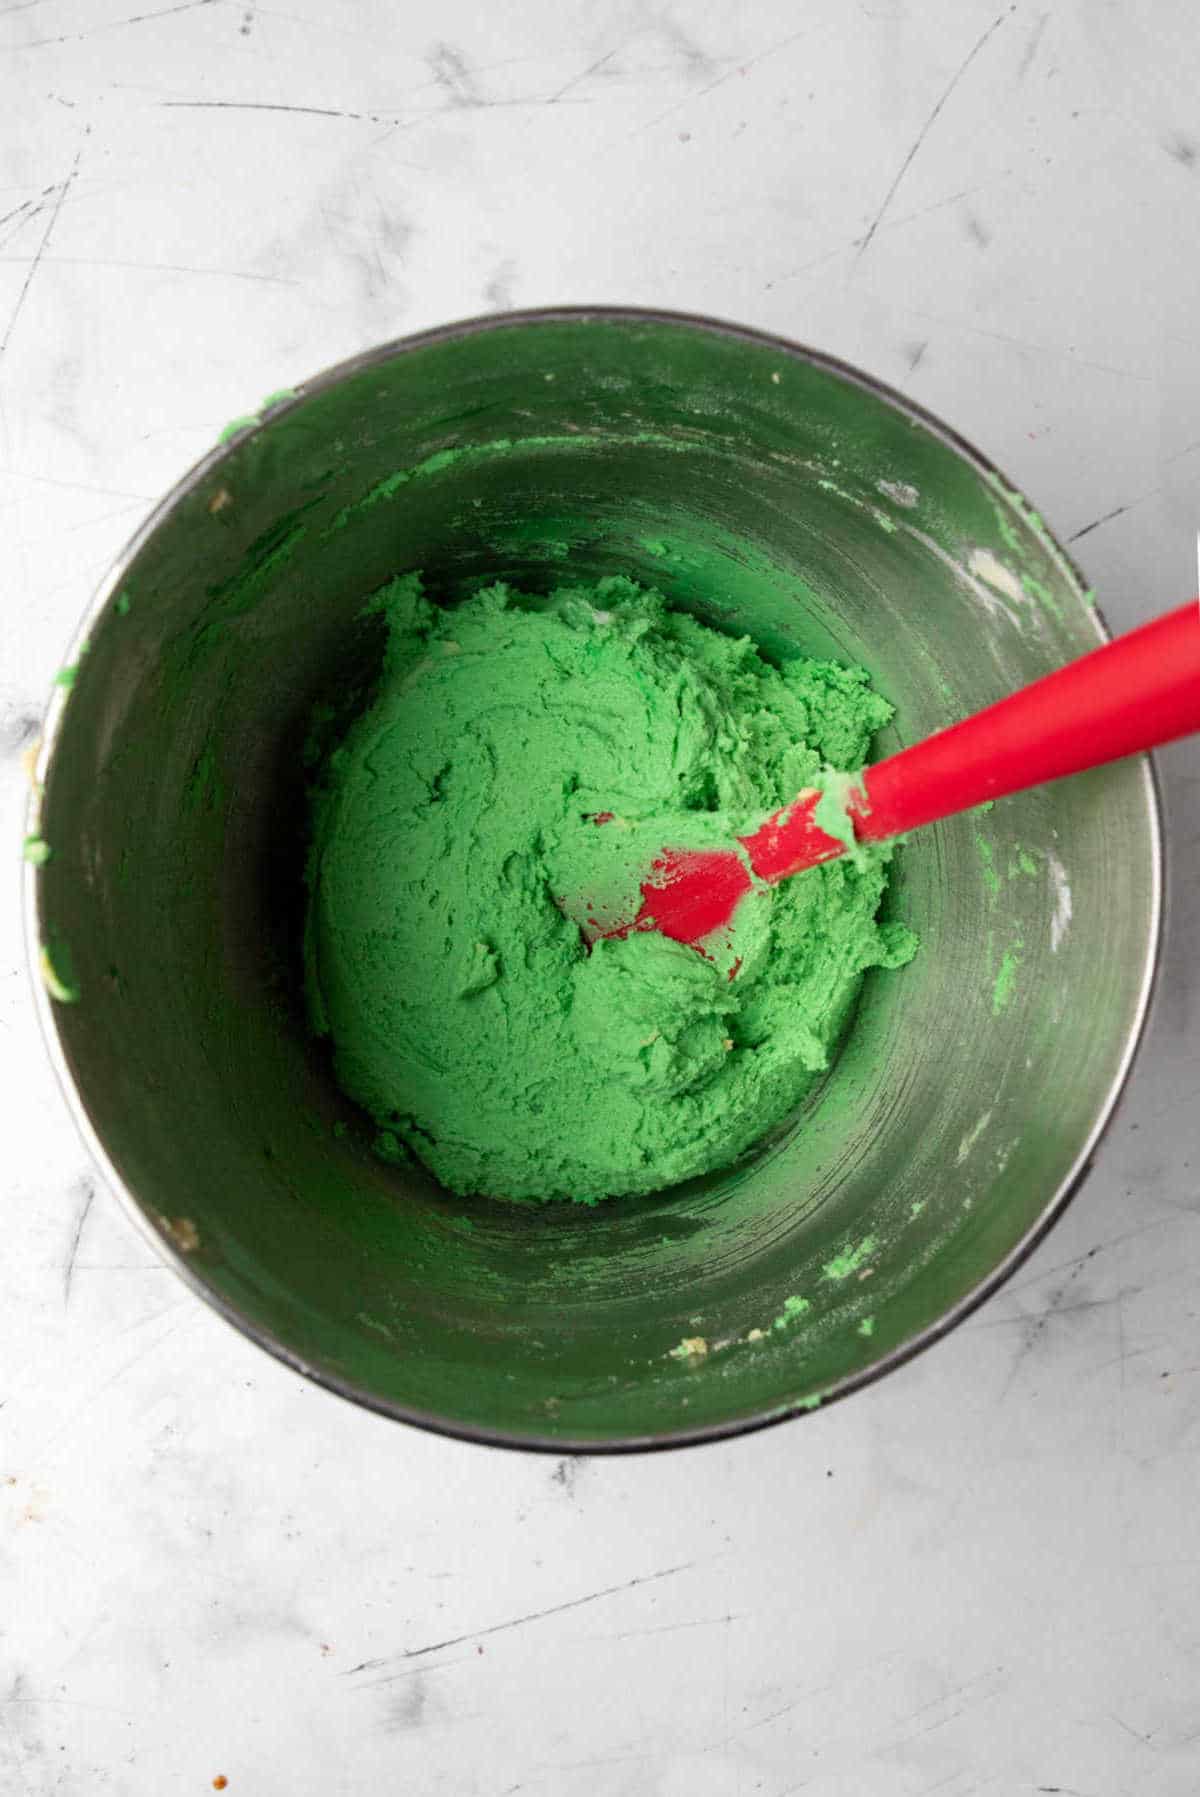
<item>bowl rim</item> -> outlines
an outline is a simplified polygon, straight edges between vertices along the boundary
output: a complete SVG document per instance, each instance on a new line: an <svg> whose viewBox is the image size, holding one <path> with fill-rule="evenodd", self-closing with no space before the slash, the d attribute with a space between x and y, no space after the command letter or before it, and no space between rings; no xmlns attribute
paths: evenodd
<svg viewBox="0 0 1200 1797"><path fill-rule="evenodd" d="M934 1322L818 1395L717 1422L667 1432L602 1438L510 1430L471 1424L379 1395L331 1370L309 1362L271 1329L257 1323L212 1285L152 1220L155 1213L138 1199L118 1173L92 1123L64 1053L52 1001L39 971L41 948L36 867L23 863L22 893L26 957L41 1034L59 1087L82 1143L134 1225L191 1291L258 1347L324 1389L364 1409L451 1439L535 1453L605 1455L653 1452L731 1439L816 1412L879 1380L941 1340L1003 1286L1057 1222L1088 1175L1124 1094L1149 1024L1163 958L1167 882L1161 783L1153 756L1140 755L1141 768L1151 839L1150 925L1137 1003L1120 1061L1077 1157L1028 1229L999 1262ZM659 325L759 346L826 372L872 395L921 426L1031 511L1022 489L966 437L895 387L833 355L773 333L695 312L624 305L563 304L475 315L388 340L328 366L264 405L194 463L152 507L101 578L71 641L66 661L77 662L91 631L143 547L172 514L250 436L310 398L370 369L425 348L497 330L559 324ZM36 834L41 792L60 736L68 690L56 685L45 711L26 809L26 832ZM1043 534L1071 578L1086 591L1082 572L1054 533L1043 524ZM1103 613L1091 607L1099 645L1112 639Z"/></svg>

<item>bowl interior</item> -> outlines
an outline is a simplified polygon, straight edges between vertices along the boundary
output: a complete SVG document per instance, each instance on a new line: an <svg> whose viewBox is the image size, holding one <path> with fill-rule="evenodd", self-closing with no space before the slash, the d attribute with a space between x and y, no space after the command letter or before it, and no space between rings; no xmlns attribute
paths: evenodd
<svg viewBox="0 0 1200 1797"><path fill-rule="evenodd" d="M87 650L52 719L40 827L54 854L37 876L39 938L79 1001L52 1006L61 1050L98 1148L165 1244L234 1320L314 1374L395 1413L501 1439L597 1446L688 1438L808 1406L937 1329L1011 1257L1076 1175L1123 1077L1144 1006L1158 923L1158 822L1146 764L1125 763L927 830L898 854L888 905L922 936L918 959L902 973L869 975L843 1054L799 1115L739 1167L654 1196L587 1209L450 1198L424 1176L381 1164L368 1149L374 1127L341 1095L304 1018L299 963L309 721L318 702L348 712L368 690L378 650L362 601L394 573L423 568L431 592L450 601L499 576L542 589L563 576L626 572L779 658L802 651L862 662L898 709L879 752L918 738L1095 645L1101 633L1070 566L1021 500L947 433L852 375L806 353L735 331L636 315L561 314L464 327L396 347L317 381L203 464L151 521L92 622Z"/></svg>

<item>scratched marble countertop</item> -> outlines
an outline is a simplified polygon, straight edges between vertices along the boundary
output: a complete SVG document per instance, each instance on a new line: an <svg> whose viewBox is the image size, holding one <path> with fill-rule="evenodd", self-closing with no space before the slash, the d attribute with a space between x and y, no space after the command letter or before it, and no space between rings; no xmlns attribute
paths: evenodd
<svg viewBox="0 0 1200 1797"><path fill-rule="evenodd" d="M792 1425L698 1452L619 1461L528 1458L434 1439L364 1414L304 1383L227 1328L158 1264L93 1177L48 1070L32 1017L17 923L21 761L65 642L99 574L150 504L248 403L369 343L477 311L569 300L699 309L793 335L864 366L954 422L1019 481L1078 555L1113 623L1124 628L1192 592L1200 498L1200 122L1193 0L811 0L730 7L713 0L527 0L522 6L309 0L5 0L0 6L0 792L7 870L0 885L0 1060L3 1246L0 1255L0 1791L30 1797L186 1797L226 1778L229 1797L516 1797L971 1797L1194 1797L1200 1786L1200 1292L1196 988L1200 834L1194 745L1162 756L1174 862L1171 940L1153 1030L1100 1165L1064 1219L1008 1286L946 1341L868 1392Z"/></svg>

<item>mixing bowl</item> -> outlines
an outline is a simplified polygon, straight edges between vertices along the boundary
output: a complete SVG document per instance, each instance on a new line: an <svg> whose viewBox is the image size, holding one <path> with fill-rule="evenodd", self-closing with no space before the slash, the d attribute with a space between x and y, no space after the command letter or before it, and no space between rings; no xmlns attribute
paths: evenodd
<svg viewBox="0 0 1200 1797"><path fill-rule="evenodd" d="M372 350L242 419L154 512L100 592L50 708L31 829L51 853L31 870L30 928L51 1049L85 1136L109 1180L193 1288L260 1344L326 1386L389 1415L494 1443L592 1450L696 1441L771 1421L855 1388L942 1334L1009 1273L1079 1182L1121 1090L1145 1016L1161 927L1161 825L1149 763L1121 764L929 829L899 851L887 904L923 941L909 969L868 976L841 1056L800 1112L740 1165L654 1196L588 1208L452 1198L421 1172L382 1163L370 1150L373 1126L340 1092L304 1014L300 971L308 733L315 706L349 713L368 691L381 647L363 600L397 572L423 568L431 591L451 601L500 576L537 591L562 577L626 571L724 631L751 634L771 657L803 651L864 664L898 711L877 746L885 754L1097 645L1104 632L1069 560L1012 486L952 431L871 379L810 350L716 322L644 312L564 309L470 321Z"/></svg>

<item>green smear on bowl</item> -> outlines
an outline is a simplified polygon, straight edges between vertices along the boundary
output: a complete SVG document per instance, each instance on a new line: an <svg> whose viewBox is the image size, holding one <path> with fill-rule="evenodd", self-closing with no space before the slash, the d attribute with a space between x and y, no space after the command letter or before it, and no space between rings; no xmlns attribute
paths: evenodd
<svg viewBox="0 0 1200 1797"><path fill-rule="evenodd" d="M875 1251L878 1245L876 1237L869 1235L856 1245L837 1256L823 1267L822 1275L825 1280L835 1282L845 1280L859 1271Z"/></svg>
<svg viewBox="0 0 1200 1797"><path fill-rule="evenodd" d="M1021 961L1020 949L1022 945L1019 941L1015 946L1004 951L994 982L992 1004L993 1015L999 1015L1006 1007L1010 1001L1014 992L1017 974Z"/></svg>
<svg viewBox="0 0 1200 1797"><path fill-rule="evenodd" d="M785 1298L781 1313L774 1318L771 1327L777 1331L785 1330L792 1323L811 1309L810 1301L803 1297L793 1295Z"/></svg>
<svg viewBox="0 0 1200 1797"><path fill-rule="evenodd" d="M39 966L44 986L53 999L64 1004L73 1004L79 1001L81 993L75 978L72 960L65 944L59 942L52 944L43 944L39 956Z"/></svg>

